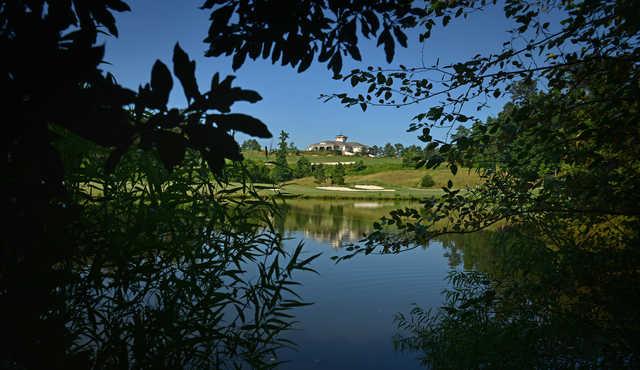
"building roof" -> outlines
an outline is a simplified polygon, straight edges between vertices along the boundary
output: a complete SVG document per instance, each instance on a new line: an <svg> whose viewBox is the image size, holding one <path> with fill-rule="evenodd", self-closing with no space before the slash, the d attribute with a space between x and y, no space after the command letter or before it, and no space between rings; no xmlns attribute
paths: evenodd
<svg viewBox="0 0 640 370"><path fill-rule="evenodd" d="M348 146L357 146L366 147L366 145L356 142L342 142L338 141L328 140L329 141L324 141L317 143L311 144L308 146L327 146L331 145Z"/></svg>

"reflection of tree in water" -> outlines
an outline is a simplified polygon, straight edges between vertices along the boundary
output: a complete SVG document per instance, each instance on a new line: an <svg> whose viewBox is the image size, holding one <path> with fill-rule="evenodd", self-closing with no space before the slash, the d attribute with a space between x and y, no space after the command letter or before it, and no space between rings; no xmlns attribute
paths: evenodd
<svg viewBox="0 0 640 370"><path fill-rule="evenodd" d="M321 241L327 242L335 248L339 248L343 245L359 240L365 232L369 231L373 222L390 210L397 207L399 203L366 203L368 207L358 207L359 203L351 201L338 202L311 200L306 201L290 202L284 207L286 215L285 220L286 228L291 231L302 231L306 237Z"/></svg>
<svg viewBox="0 0 640 370"><path fill-rule="evenodd" d="M449 277L452 285L445 294L445 304L440 311L431 311L415 308L408 317L398 316L399 327L402 332L395 340L399 348L420 352L425 365L438 368L638 368L640 361L640 314L637 309L640 297L638 264L640 260L640 253L637 249L603 247L596 238L579 246L571 245L555 250L548 248L544 242L523 228L511 228L485 235L479 238L463 236L443 243L449 251L450 263L456 263L461 257L466 271L452 271ZM627 245L637 245L637 236L627 235Z"/></svg>
<svg viewBox="0 0 640 370"><path fill-rule="evenodd" d="M450 268L455 268L461 265L464 270L480 269L487 264L487 260L494 260L494 249L490 248L489 243L492 232L482 231L470 234L453 234L439 236L438 240L442 242L442 246L445 250L444 256L448 259Z"/></svg>

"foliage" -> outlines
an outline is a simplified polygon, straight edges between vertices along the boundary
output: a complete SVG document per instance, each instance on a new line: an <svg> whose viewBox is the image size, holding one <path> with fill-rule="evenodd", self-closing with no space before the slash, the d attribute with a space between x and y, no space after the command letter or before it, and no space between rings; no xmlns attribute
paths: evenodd
<svg viewBox="0 0 640 370"><path fill-rule="evenodd" d="M195 80L195 64L177 43L173 55L173 75L180 81L187 100L187 106L181 109L166 107L173 84L172 73L162 61L156 61L152 67L150 81L135 92L120 86L112 75L103 73L98 65L103 62L104 46L97 44L97 34L118 35L113 13L126 11L130 8L120 0L98 1L90 3L46 1L9 1L0 6L2 25L0 37L4 58L0 66L3 86L9 92L5 100L5 114L13 118L12 125L5 133L6 166L3 181L10 217L3 237L0 282L0 304L3 308L1 327L10 345L2 347L0 362L9 367L44 368L89 367L87 361L97 360L90 344L90 333L68 325L73 306L67 298L81 301L82 295L74 296L74 284L99 278L113 261L98 261L107 267L89 272L79 273L73 263L92 258L87 254L95 244L103 246L122 230L92 229L93 234L79 235L92 210L100 208L98 204L81 203L73 200L69 185L82 186L73 179L79 174L65 172L61 153L52 143L62 133L76 134L101 146L87 157L107 159L102 162L108 172L114 171L124 155L134 149L154 153L160 161L154 164L169 172L181 164L188 152L195 151L212 172L219 173L226 159L238 160L242 158L237 144L228 132L239 131L256 137L271 137L262 121L247 115L231 112L231 106L238 101L257 102L262 98L254 91L232 86L233 75L223 79L217 74L213 77L208 91L202 93ZM103 350L111 356L117 355L124 338L113 332L113 341ZM104 252L122 263L128 255L115 248ZM87 343L87 347L74 353L68 352L72 345ZM141 200L116 192L107 196L115 196L135 202ZM143 211L129 203L130 211ZM106 329L111 327L102 325L93 328ZM162 186L151 181L156 190Z"/></svg>
<svg viewBox="0 0 640 370"><path fill-rule="evenodd" d="M77 339L81 332L60 315L68 313L66 297L82 303L83 284L95 283L94 288L116 294L99 303L97 309L126 310L128 297L131 279L141 277L126 269L127 258L143 263L140 271L154 273L155 256L167 256L160 269L167 269L160 298L171 300L169 292L180 279L180 266L204 244L198 241L203 227L222 219L203 219L218 207L230 212L221 198L208 199L202 215L197 207L177 225L151 217L158 225L145 225L143 215L159 211L167 217L190 203L194 171L179 172L187 178L171 177L192 157L201 159L213 176L201 166L194 170L202 180L223 182L225 160L241 161L239 147L229 132L236 130L255 137L271 137L265 125L255 117L231 112L231 106L239 100L254 103L262 99L258 93L232 86L233 76L213 76L208 92L201 92L195 77L195 63L176 43L173 56L173 74L180 82L188 103L181 109L166 106L174 82L169 68L160 60L153 64L150 81L135 92L120 86L112 75L103 73L98 66L103 62L104 46L97 45L97 34L118 35L113 13L130 10L121 0L85 2L25 1L12 0L0 6L3 86L10 93L5 102L5 114L15 119L5 135L7 164L4 180L10 218L2 249L0 305L5 309L1 323L6 337L11 338L11 345L2 348L2 363L10 367L49 368L87 367L87 360L95 367L128 367L131 332L122 328L135 324L137 334L150 322L129 314L151 315L165 306L122 313L123 322L113 314L114 323L94 325L93 330L114 329L110 335ZM275 8L253 9L240 6L236 9L276 26L256 29L270 49L261 52L295 65L303 58L308 67L309 55L301 55L300 39L319 41L331 57L330 68L339 72L345 45L355 59L358 53L350 28L344 28L344 22L353 25L356 16L370 25L365 35L378 34L390 58L395 38L405 43L399 24L409 24L408 8L363 5L357 15L342 16L333 35L324 26L319 29L312 22L327 23L323 16L304 23L299 36L282 38L282 16L272 17ZM100 159L107 171L98 170L86 178L119 183L99 189L106 196L94 201L74 199L79 189L91 185L91 181L77 181L84 167L75 165L70 173L61 156L71 157L52 144L59 136L78 135L100 145L84 158ZM182 256L177 248L143 256L147 241L154 243L138 226L163 231L184 226L193 244ZM226 15L237 8L216 9L210 31L211 55L237 49L242 54L256 56L255 40L250 32L230 43L214 41ZM178 367L186 352L158 351L137 342L136 356L158 354L157 363L134 362L132 366ZM266 354L242 334L244 359L254 364ZM217 223L220 241L233 241L240 224L232 213L227 230ZM184 304L184 309L200 309L178 291L173 302ZM199 367L196 358L207 351L191 341L194 367ZM170 188L167 199L148 197L142 189L158 194ZM76 270L96 257L95 269L81 273ZM169 323L176 312L167 312L153 322ZM104 286L96 284L108 271L119 280L104 280ZM272 277L279 269L277 264L260 272ZM181 331L185 345L196 332ZM290 20L303 14L276 12ZM78 343L87 345L72 354L68 349ZM131 168L121 175L111 173L123 166ZM118 217L105 220L106 211L116 212ZM175 340L178 327L167 328ZM206 1L204 8L224 6ZM154 171L141 172L140 167L149 165ZM235 37L236 33L223 31L223 37ZM126 187L128 183L140 185L141 189ZM162 345L163 335L157 335L156 343ZM93 215L104 224L91 223ZM191 258L191 267L202 261ZM385 15L381 28L377 17ZM251 239L246 239L248 249L253 247ZM332 5L334 14L344 14ZM182 330L200 330L189 325ZM247 289L247 300L255 290ZM102 347L96 343L112 339ZM314 10L328 9L328 3ZM243 64L239 55L234 64ZM157 158L149 163L147 155ZM249 234L256 228L243 230Z"/></svg>
<svg viewBox="0 0 640 370"><path fill-rule="evenodd" d="M406 240L394 235L389 241L383 232L373 232L365 251L380 243L388 243L395 249L401 249L416 240L421 242L435 236L455 232L472 232L498 222L533 224L555 247L560 247L565 224L573 229L594 228L623 216L635 218L640 214L637 187L640 176L638 160L638 105L640 90L637 85L638 67L638 22L627 13L634 5L627 1L532 4L508 1L504 4L505 14L517 23L513 40L505 43L503 52L497 55L479 55L466 62L443 66L420 67L403 71L379 71L381 77L362 71L354 71L349 75L388 91L398 78L403 91L413 97L407 104L422 102L440 95L447 95L446 101L418 116L411 129L423 129L421 139L428 142L425 166L434 167L446 162L454 176L462 164L477 159L476 153L493 162L481 165L480 174L485 180L483 185L461 192L448 183L445 196L438 200L425 200L426 217L403 211L384 221L407 231ZM452 144L432 139L430 126L468 122L471 118L458 112L475 96L498 97L504 90L511 91L513 100L496 119L483 124L476 120L472 126L472 136L458 136ZM448 19L484 9L485 2L453 2L431 7L430 16ZM555 33L540 18L545 6L556 7L565 17ZM440 93L427 75L434 71L445 75L444 89ZM543 79L545 91L535 92L535 78ZM528 44L518 50L517 45L523 37ZM467 94L453 95L459 89L468 89ZM575 42L569 52L562 47ZM347 99L346 104L361 104Z"/></svg>
<svg viewBox="0 0 640 370"><path fill-rule="evenodd" d="M359 172L365 170L367 166L365 165L363 160L357 160L353 166L351 166L351 170L354 172Z"/></svg>
<svg viewBox="0 0 640 370"><path fill-rule="evenodd" d="M395 143L397 144L394 144L395 153L397 157L402 157L404 153L405 149L404 145L400 143Z"/></svg>
<svg viewBox="0 0 640 370"><path fill-rule="evenodd" d="M345 181L344 177L345 175L345 171L344 167L341 162L332 167L330 178L331 180L331 184L338 185L344 185Z"/></svg>
<svg viewBox="0 0 640 370"><path fill-rule="evenodd" d="M422 167L421 164L421 160L423 160L425 156L424 150L415 145L408 146L410 147L405 148L401 155L403 167L407 167L412 168Z"/></svg>
<svg viewBox="0 0 640 370"><path fill-rule="evenodd" d="M382 155L386 157L395 157L396 155L396 150L395 146L390 143L386 143L382 149Z"/></svg>
<svg viewBox="0 0 640 370"><path fill-rule="evenodd" d="M420 183L420 187L427 188L433 187L435 184L435 182L431 175L427 174L426 174L421 178Z"/></svg>
<svg viewBox="0 0 640 370"><path fill-rule="evenodd" d="M287 144L287 140L289 136L285 131L281 131L279 138L279 142L278 149L276 153L276 159L274 163L274 167L272 171L272 177L275 182L282 182L287 181L293 178L293 174L291 169L288 165L287 158L288 148Z"/></svg>
<svg viewBox="0 0 640 370"><path fill-rule="evenodd" d="M41 353L64 351L66 357L57 359L55 367L74 368L134 368L167 367L228 368L247 365L266 369L278 365L273 360L276 351L287 343L279 335L291 326L289 309L303 305L290 288L295 270L307 270L312 259L300 259L301 244L293 252L282 249L282 235L272 228L270 220L279 211L276 204L261 198L251 188L243 187L229 190L228 184L211 181L211 174L205 161L194 151L186 152L185 161L170 172L165 169L157 153L139 150L127 151L113 173L105 173L104 166L109 152L79 138L61 131L62 139L55 144L64 159L69 205L79 214L73 223L61 226L59 239L51 242L72 240L82 248L65 255L65 261L54 270L62 277L62 288L53 293L57 303L49 306L48 319L59 321L66 329L64 342ZM19 356L23 343L3 347L3 356L27 367L40 367L40 356ZM6 334L27 329L16 310L12 321L4 326ZM18 285L31 280L34 270L15 271ZM4 301L5 308L24 308L22 301ZM52 333L44 332L35 338L49 339ZM251 198L240 201L238 195Z"/></svg>
<svg viewBox="0 0 640 370"><path fill-rule="evenodd" d="M376 145L374 145L369 148L369 154L374 155L372 156L377 157L383 154L381 148Z"/></svg>
<svg viewBox="0 0 640 370"><path fill-rule="evenodd" d="M244 151L261 151L262 149L261 145L259 144L257 140L253 139L249 139L247 140L246 140L242 143L241 148Z"/></svg>
<svg viewBox="0 0 640 370"><path fill-rule="evenodd" d="M636 341L640 333L640 318L635 308L638 304L637 269L639 255L637 249L612 250L607 247L603 248L595 241L584 248L568 248L558 251L549 250L536 232L517 227L491 234L488 244L479 248L470 243L464 247L465 259L469 248L478 249L478 253L490 254L489 258L483 258L485 264L468 271L452 270L449 276L451 286L445 293L445 304L441 310L427 311L415 307L410 316L398 315L397 320L401 331L394 341L401 350L419 351L424 365L431 368L465 369L478 368L636 368L640 359L640 350ZM637 244L636 234L621 237L629 238L625 244ZM503 352L509 347L508 356Z"/></svg>
<svg viewBox="0 0 640 370"><path fill-rule="evenodd" d="M505 15L517 24L512 37L499 52L456 63L385 70L372 67L340 76L343 54L359 61L358 34L375 37L391 62L397 43L406 46L405 28L424 26L421 40L428 39L435 24L448 25L452 19L478 14L495 1L434 1L414 6L409 2L291 2L276 8L262 1L205 1L203 8L212 10L211 24L207 39L209 56L232 55L235 70L247 59L268 58L305 70L315 57L354 88L365 85L366 93L330 95L348 106L418 104L444 98L416 116L410 130L422 130L419 138L428 143L424 165L432 169L446 162L454 175L461 164L474 160L477 152L496 162L481 166L486 182L463 193L448 183L443 199L425 201L425 213L408 209L395 211L379 223L360 252L370 253L380 245L383 252L402 250L436 236L478 230L499 222L531 227L548 248L564 251L603 248L593 265L607 277L629 277L629 269L608 269L607 257L631 251L638 240L631 237L638 226L638 157L638 4L633 0L542 2L504 1ZM163 263L166 298L188 306L192 302L175 289L185 259L171 250L141 256L146 249L143 217L159 210L164 216L179 212L179 204L188 206L191 187L172 177L193 154L218 176L227 160L241 160L239 147L229 132L240 131L256 137L271 137L264 124L251 116L230 112L236 101L258 102L258 93L232 86L233 77L213 76L210 91L201 92L195 78L195 64L177 44L174 49L173 70L187 96L187 107L180 109L166 107L173 80L168 67L158 60L152 68L150 81L135 92L119 86L113 77L98 70L105 50L96 43L98 32L118 35L112 12L130 9L122 1L97 1L88 6L80 2L11 1L0 7L3 87L9 92L4 113L16 121L6 131L6 183L9 217L3 250L0 305L7 310L1 325L12 342L2 349L3 362L15 367L65 367L73 361L119 367L144 358L138 346L128 358L131 333L122 328L140 328L138 316L107 315L115 320L92 329L114 328L109 345L80 348L69 354L70 343L98 343L101 336L75 342L61 294L85 303L74 291L92 293L81 285L86 282L113 295L96 308L123 310L134 286L127 277L128 259L146 262L142 271L153 275L156 258ZM90 182L73 180L83 172L64 172L60 153L52 144L56 134L53 125L103 146L88 158L106 158L106 169L117 172L132 154L135 169L147 164L155 171L126 170L122 175L98 172L86 177L107 183L101 202L74 198ZM482 110L488 99L500 97L505 91L512 91L513 104L491 123L482 124L463 109L471 103ZM184 219L193 221L185 240L192 239L191 252L203 249L201 227L217 220L207 208ZM458 136L452 143L430 137L433 126L450 127L472 121L472 136ZM212 240L233 241L241 230L256 231L231 216L240 228L210 227L230 236ZM163 311L157 322L167 323L177 315L158 306L138 311L145 315ZM250 364L264 354L240 334ZM558 10L565 19L553 27L543 19L545 11ZM513 81L523 81L522 87L538 79L542 92L514 90ZM186 356L159 348L173 368ZM171 191L176 183L181 197L163 199L147 195ZM277 276L279 263L270 265L260 276ZM176 225L161 221L155 227L163 233ZM79 273L77 269L90 261L97 268ZM206 203L213 210L225 203L222 199ZM387 225L399 228L392 236L382 231ZM100 275L113 272L117 280L101 280ZM189 181L203 166L183 174ZM106 254L116 269L99 258ZM96 347L109 361L94 356ZM248 331L265 328L251 322ZM187 331L180 337L183 341L196 331ZM127 183L141 184L141 193ZM120 210L112 220L103 216ZM101 225L91 222L94 212ZM190 267L203 262L192 258ZM151 244L172 242L151 239Z"/></svg>
<svg viewBox="0 0 640 370"><path fill-rule="evenodd" d="M241 162L233 162L226 165L220 177L228 181L239 182L243 182L248 181L252 183L272 183L271 172L269 168L262 162L249 159L245 159Z"/></svg>
<svg viewBox="0 0 640 370"><path fill-rule="evenodd" d="M312 175L312 166L310 161L305 157L301 157L296 163L295 172L294 170L295 176L295 177L300 178L310 176Z"/></svg>
<svg viewBox="0 0 640 370"><path fill-rule="evenodd" d="M548 253L549 264L567 275L563 278L553 270L535 280L522 279L518 273L487 277L490 287L484 290L474 277L434 316L417 310L413 319L422 320L414 348L425 354L425 362L436 368L551 367L636 367L639 349L633 345L639 319L626 305L618 310L604 292L633 291L637 263L621 263L624 257L636 262L640 218L638 185L640 181L639 70L640 25L637 1L527 2L508 0L503 4L505 15L516 25L499 53L477 55L467 61L391 69L354 70L341 77L355 88L364 88L367 92L326 96L350 106L429 104L411 123L410 131L422 130L419 138L427 143L427 156L419 164L433 169L445 163L454 175L464 165L473 165L484 180L479 186L462 190L447 184L443 198L424 200L422 213L412 209L398 209L376 223L368 238L343 258L349 258L356 254L391 253L412 249L442 235L471 233L499 223L526 229L530 237L523 242L531 253ZM428 2L428 14L419 21L447 24L453 19L482 13L492 2ZM482 109L507 92L511 94L511 100L497 117L482 122L468 112ZM486 297L498 284L517 285L522 295L496 302ZM435 126L456 130L451 139L435 140L430 133ZM551 25L545 14L558 12L563 21ZM509 363L498 350L511 347ZM569 291L578 287L583 290L577 296ZM541 298L554 288L560 293ZM603 279L593 277L593 271L599 271ZM468 130L455 128L469 123ZM427 40L431 29L421 35Z"/></svg>
<svg viewBox="0 0 640 370"><path fill-rule="evenodd" d="M319 164L313 166L313 174L315 182L316 182L321 184L325 182L327 177L326 178L325 166L321 164Z"/></svg>
<svg viewBox="0 0 640 370"><path fill-rule="evenodd" d="M407 37L401 29L417 25L416 15L423 14L423 10L417 7L413 7L411 1L402 1L394 3L379 2L346 3L323 0L305 3L288 0L282 3L276 8L267 3L252 0L244 2L233 0L224 1L206 1L202 8L213 9L211 14L212 24L205 42L209 44L208 56L233 55L233 68L238 69L245 61L247 56L254 60L259 57L293 67L297 67L298 72L307 70L318 52L318 63L328 62L326 67L338 75L342 68L344 54L359 62L362 58L358 45L358 28L365 38L377 37L377 46L383 45L388 63L393 59L396 41L403 47L407 47Z"/></svg>

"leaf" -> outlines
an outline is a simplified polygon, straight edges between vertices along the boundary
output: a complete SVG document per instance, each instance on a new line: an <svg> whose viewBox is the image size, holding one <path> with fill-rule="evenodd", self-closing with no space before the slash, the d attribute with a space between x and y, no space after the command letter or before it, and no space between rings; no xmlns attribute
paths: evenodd
<svg viewBox="0 0 640 370"><path fill-rule="evenodd" d="M453 175L456 175L458 170L458 168L456 164L454 163L453 162L450 166L450 170Z"/></svg>
<svg viewBox="0 0 640 370"><path fill-rule="evenodd" d="M408 45L407 41L407 37L402 31L400 28L401 27L394 27L393 30L394 34L400 45L406 48Z"/></svg>
<svg viewBox="0 0 640 370"><path fill-rule="evenodd" d="M389 63L393 60L394 52L394 41L388 28L386 28L380 35L377 41L376 46L381 46L379 45L384 44L384 48L387 62Z"/></svg>
<svg viewBox="0 0 640 370"><path fill-rule="evenodd" d="M208 94L207 99L208 109L214 109L227 114L231 109L231 105L238 101L247 101L251 103L255 103L263 98L256 91L243 89L238 87L231 87L232 82L235 77L231 75L227 76L222 82L219 82L219 75L217 72L212 79L211 86L211 90Z"/></svg>
<svg viewBox="0 0 640 370"><path fill-rule="evenodd" d="M225 157L235 161L243 159L240 148L234 138L224 130L218 127L214 127L210 125L191 124L184 129L189 137L189 141L193 147L198 149L203 157L207 162L210 169L217 174L225 166Z"/></svg>
<svg viewBox="0 0 640 370"><path fill-rule="evenodd" d="M371 32L376 35L378 29L380 25L377 17L374 12L370 10L366 10L363 14L370 26Z"/></svg>
<svg viewBox="0 0 640 370"><path fill-rule="evenodd" d="M247 51L243 48L236 52L233 58L232 65L232 67L234 71L238 69L243 65L247 55Z"/></svg>
<svg viewBox="0 0 640 370"><path fill-rule="evenodd" d="M334 53L328 65L328 68L332 70L336 76L341 71L342 65L342 58L339 51Z"/></svg>
<svg viewBox="0 0 640 370"><path fill-rule="evenodd" d="M308 55L303 56L297 70L298 73L300 73L308 69L311 64L313 60L313 56L312 54L308 54Z"/></svg>
<svg viewBox="0 0 640 370"><path fill-rule="evenodd" d="M211 19L213 25L217 27L226 26L235 8L235 5L229 5L218 8L211 15L210 19Z"/></svg>
<svg viewBox="0 0 640 370"><path fill-rule="evenodd" d="M166 107L171 89L172 89L173 83L170 71L164 63L157 59L152 68L151 81L150 83L153 96L153 106L149 107L160 109Z"/></svg>
<svg viewBox="0 0 640 370"><path fill-rule="evenodd" d="M158 153L161 160L167 170L171 170L184 159L186 148L186 141L182 135L168 131L162 131L157 133L156 137Z"/></svg>
<svg viewBox="0 0 640 370"><path fill-rule="evenodd" d="M180 80L187 100L189 102L193 99L197 99L201 97L198 87L195 75L195 60L190 60L188 55L180 46L178 42L174 47L173 60L175 76Z"/></svg>
<svg viewBox="0 0 640 370"><path fill-rule="evenodd" d="M217 126L226 131L233 130L240 131L251 136L263 138L271 138L272 135L265 124L256 118L243 114L212 114L207 116L207 123L214 122L218 125Z"/></svg>
<svg viewBox="0 0 640 370"><path fill-rule="evenodd" d="M362 59L359 49L356 45L350 45L346 47L348 48L347 49L354 60L359 61L363 60Z"/></svg>
<svg viewBox="0 0 640 370"><path fill-rule="evenodd" d="M106 8L100 7L94 7L92 14L96 21L104 26L108 29L109 33L118 38L118 31L116 25L116 21L112 14Z"/></svg>
<svg viewBox="0 0 640 370"><path fill-rule="evenodd" d="M349 44L353 45L357 42L356 29L356 18L354 18L349 22L341 29L340 38L343 41L345 41Z"/></svg>
<svg viewBox="0 0 640 370"><path fill-rule="evenodd" d="M106 0L106 4L109 8L119 12L131 11L129 5L120 0Z"/></svg>

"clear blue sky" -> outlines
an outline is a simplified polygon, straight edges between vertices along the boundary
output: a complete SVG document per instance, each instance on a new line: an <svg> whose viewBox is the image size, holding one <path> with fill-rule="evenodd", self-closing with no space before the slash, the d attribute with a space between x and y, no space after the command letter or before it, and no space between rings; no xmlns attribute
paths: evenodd
<svg viewBox="0 0 640 370"><path fill-rule="evenodd" d="M276 138L281 129L289 132L291 140L300 148L323 139L329 139L342 132L351 140L370 145L387 143L420 144L415 133L405 132L412 117L429 109L427 104L399 108L391 107L371 107L364 113L359 107L345 108L336 101L325 103L318 99L320 93L345 92L352 86L347 82L332 80L326 65L315 62L308 70L300 74L289 66L272 65L270 61L248 59L238 71L232 72L230 58L204 58L206 47L203 41L209 26L209 12L198 8L202 1L137 0L129 2L133 11L116 15L121 37L105 39L107 48L106 59L110 64L103 68L113 73L121 84L133 89L149 81L151 66L159 58L171 68L171 57L174 44L178 41L197 64L196 73L202 90L209 86L211 77L216 71L223 75L232 74L236 76L235 85L258 91L264 99L256 104L240 103L233 106L234 112L250 114L264 121L274 135L274 140L261 140L263 145L276 144ZM508 37L506 30L510 27L500 7L466 20L454 20L447 28L438 28L424 46L424 64L431 64L439 57L442 64L471 57L477 53L497 52ZM403 64L410 67L420 64L423 45L419 44L416 33L410 36L408 49L397 46L393 66ZM364 61L360 66L350 61L344 64L343 72L356 67L364 68L369 65L387 66L382 49L376 49L374 42L368 41L360 46ZM186 106L183 93L177 80L169 103L174 106ZM491 101L491 108L481 113L481 117L496 113L505 101ZM435 131L436 138L442 137L444 131ZM247 136L237 136L239 141L245 140Z"/></svg>

